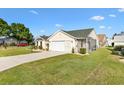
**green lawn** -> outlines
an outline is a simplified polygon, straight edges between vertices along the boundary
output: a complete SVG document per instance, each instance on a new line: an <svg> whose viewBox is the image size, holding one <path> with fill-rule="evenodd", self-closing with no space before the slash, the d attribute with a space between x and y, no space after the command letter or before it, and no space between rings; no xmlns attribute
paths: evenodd
<svg viewBox="0 0 124 93"><path fill-rule="evenodd" d="M0 72L0 84L124 84L124 64L119 62L118 61L117 59L112 56L110 50L109 50L102 48L103 49L99 49L96 51L91 53L90 55L86 56L82 56L71 54L63 55L46 59L40 60L39 61L30 63L24 64L8 70L6 71Z"/></svg>
<svg viewBox="0 0 124 93"><path fill-rule="evenodd" d="M10 56L23 54L27 54L32 52L30 47L7 47L7 49L1 48L0 46L0 57L6 56Z"/></svg>

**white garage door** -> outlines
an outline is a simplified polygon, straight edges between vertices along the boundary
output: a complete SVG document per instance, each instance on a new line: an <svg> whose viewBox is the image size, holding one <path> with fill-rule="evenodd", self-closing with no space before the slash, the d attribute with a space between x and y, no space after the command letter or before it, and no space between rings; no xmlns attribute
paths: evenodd
<svg viewBox="0 0 124 93"><path fill-rule="evenodd" d="M60 51L67 52L71 52L72 48L72 45L70 41L53 41L55 42L50 42L49 46L49 50L54 51Z"/></svg>

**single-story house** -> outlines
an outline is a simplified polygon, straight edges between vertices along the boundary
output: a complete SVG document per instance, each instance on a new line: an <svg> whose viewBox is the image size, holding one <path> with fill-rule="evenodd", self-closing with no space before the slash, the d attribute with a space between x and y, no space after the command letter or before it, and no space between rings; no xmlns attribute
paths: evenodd
<svg viewBox="0 0 124 93"><path fill-rule="evenodd" d="M121 34L114 34L113 39L113 45L115 46L124 45L124 32L119 33Z"/></svg>
<svg viewBox="0 0 124 93"><path fill-rule="evenodd" d="M37 46L42 49L46 49L45 50L49 48L49 44L48 40L47 40L49 36L48 36L42 35L44 36L41 36L35 40L35 46Z"/></svg>
<svg viewBox="0 0 124 93"><path fill-rule="evenodd" d="M73 30L69 31L63 30L59 30L61 31L56 32L48 38L49 42L49 50L52 51L59 51L68 52L68 53L72 52L72 49L74 49L74 52L79 52L80 50L80 48L86 48L86 51L89 52L94 50L99 47L99 44L97 36L95 30L92 28L88 28L90 29L85 29Z"/></svg>
<svg viewBox="0 0 124 93"><path fill-rule="evenodd" d="M1 36L0 39L0 44L4 44L2 43L6 44L5 43L9 45L11 44L15 44L15 46L18 42L18 40L16 38L12 37L5 36Z"/></svg>
<svg viewBox="0 0 124 93"><path fill-rule="evenodd" d="M103 47L107 46L107 38L105 34L99 34L97 35L99 42L99 46L101 47Z"/></svg>

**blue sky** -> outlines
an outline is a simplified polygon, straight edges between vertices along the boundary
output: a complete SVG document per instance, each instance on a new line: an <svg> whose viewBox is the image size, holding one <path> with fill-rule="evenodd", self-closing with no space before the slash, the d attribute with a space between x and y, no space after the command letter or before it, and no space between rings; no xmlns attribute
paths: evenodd
<svg viewBox="0 0 124 93"><path fill-rule="evenodd" d="M25 8L27 9L21 8L22 9L16 8L12 9L6 8L7 9L1 8L0 9L0 18L2 18L10 24L14 22L18 23L22 23L30 29L34 36L45 35L50 35L56 31L60 28L62 28L66 30L78 29L89 28L95 28L97 34L105 34L109 37L110 37L115 33L119 33L122 31L124 31L124 9L110 8Z"/></svg>

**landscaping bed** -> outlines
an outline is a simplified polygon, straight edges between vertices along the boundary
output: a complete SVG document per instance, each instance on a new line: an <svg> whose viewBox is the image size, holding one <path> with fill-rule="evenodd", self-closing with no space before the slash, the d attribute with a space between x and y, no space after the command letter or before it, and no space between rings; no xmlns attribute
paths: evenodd
<svg viewBox="0 0 124 93"><path fill-rule="evenodd" d="M120 56L124 56L124 46L114 46L116 47L112 48L112 54L119 55Z"/></svg>

